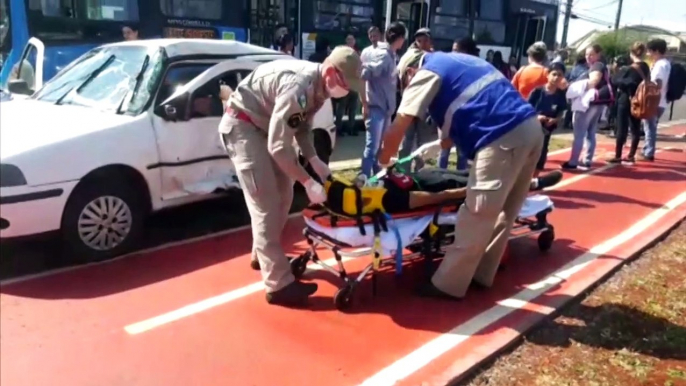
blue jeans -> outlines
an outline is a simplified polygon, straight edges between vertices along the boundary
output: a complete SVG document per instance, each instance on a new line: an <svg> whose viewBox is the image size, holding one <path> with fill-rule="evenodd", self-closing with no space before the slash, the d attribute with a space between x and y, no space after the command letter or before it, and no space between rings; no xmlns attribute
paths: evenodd
<svg viewBox="0 0 686 386"><path fill-rule="evenodd" d="M605 107L601 105L591 105L588 110L584 112L578 111L574 112L573 117L573 141L569 164L577 167L584 144L586 140L587 149L584 164L590 165L593 159L596 146L596 134L598 127L599 120Z"/></svg>
<svg viewBox="0 0 686 386"><path fill-rule="evenodd" d="M374 107L370 107L366 123L366 141L361 165L362 173L368 177L371 177L380 171L380 167L378 164L377 158L383 134L385 133L391 122L391 117L382 109Z"/></svg>
<svg viewBox="0 0 686 386"><path fill-rule="evenodd" d="M646 157L654 157L656 149L656 145L657 127L659 120L665 111L665 107L659 107L657 115L654 117L643 121L645 136L645 143L643 149L643 155Z"/></svg>
<svg viewBox="0 0 686 386"><path fill-rule="evenodd" d="M447 169L450 153L450 149L442 149L439 158L438 168ZM456 169L460 171L466 170L468 166L467 162L468 162L467 158L461 155L459 149L455 147L457 154L457 165Z"/></svg>

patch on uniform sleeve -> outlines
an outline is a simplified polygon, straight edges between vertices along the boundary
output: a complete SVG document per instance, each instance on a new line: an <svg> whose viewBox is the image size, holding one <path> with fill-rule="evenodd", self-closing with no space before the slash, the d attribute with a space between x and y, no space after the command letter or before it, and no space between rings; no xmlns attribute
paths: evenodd
<svg viewBox="0 0 686 386"><path fill-rule="evenodd" d="M300 112L290 116L287 120L287 122L288 126L295 129L299 127L305 120L305 116L304 113Z"/></svg>

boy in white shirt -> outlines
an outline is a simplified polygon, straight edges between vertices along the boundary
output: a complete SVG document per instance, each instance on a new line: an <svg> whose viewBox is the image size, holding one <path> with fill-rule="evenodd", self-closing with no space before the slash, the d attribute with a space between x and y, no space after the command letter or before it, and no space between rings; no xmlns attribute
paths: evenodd
<svg viewBox="0 0 686 386"><path fill-rule="evenodd" d="M654 39L647 42L647 54L652 59L653 63L651 70L651 80L656 82L661 89L661 98L657 115L652 118L644 120L643 124L645 135L645 143L643 149L642 159L648 161L654 161L654 157L656 149L657 123L667 107L666 93L667 94L668 81L671 69L671 64L664 56L667 50L667 45L665 40L661 39Z"/></svg>

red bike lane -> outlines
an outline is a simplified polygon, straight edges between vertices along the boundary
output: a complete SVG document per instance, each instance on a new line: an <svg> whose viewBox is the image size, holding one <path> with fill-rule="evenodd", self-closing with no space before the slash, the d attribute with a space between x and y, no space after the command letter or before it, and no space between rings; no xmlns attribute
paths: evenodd
<svg viewBox="0 0 686 386"><path fill-rule="evenodd" d="M484 353L489 334L477 329L498 323L487 315L496 304L507 303L528 284L534 283L623 232L686 191L686 152L662 151L655 163L602 168L596 175L567 174L560 189L548 191L557 206L550 218L556 229L557 239L548 254L539 253L534 239L521 239L511 244L511 258L506 269L499 274L494 288L483 290L473 289L462 302L446 302L415 298L411 290L423 272L421 265L408 266L397 282L391 272L381 275L377 297L372 297L368 280L360 287L351 313L338 313L330 302L339 280L323 271L308 273L305 278L317 280L321 287L310 310L291 310L266 305L257 274L248 268L251 237L246 230L127 258L2 287L0 298L3 369L0 382L9 385L186 385L192 383L206 385L303 385L324 383L332 385L387 385L403 379L409 384L419 384L440 373L449 378L456 374L449 370L460 357L464 367ZM293 252L304 249L301 219L292 219L283 242ZM631 248L618 245L601 254L609 260L629 257L638 248L651 241L649 237L635 236ZM674 205L661 220L660 226L684 217L684 204ZM345 263L352 273L370 261L366 257ZM465 328L465 334L445 334L459 327ZM517 322L517 315L507 315L498 319ZM564 154L552 157L551 165L564 159ZM426 348L428 342L437 342L434 347Z"/></svg>

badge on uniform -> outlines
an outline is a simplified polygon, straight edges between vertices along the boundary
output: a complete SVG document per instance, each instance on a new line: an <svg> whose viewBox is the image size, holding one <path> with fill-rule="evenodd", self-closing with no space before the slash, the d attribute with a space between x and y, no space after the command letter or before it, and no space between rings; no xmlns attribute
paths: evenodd
<svg viewBox="0 0 686 386"><path fill-rule="evenodd" d="M301 112L292 115L288 118L287 122L288 126L295 129L297 128L304 122L305 118L304 114Z"/></svg>
<svg viewBox="0 0 686 386"><path fill-rule="evenodd" d="M298 97L298 102L300 106L302 109L306 109L307 101L306 95L304 94L303 94Z"/></svg>

